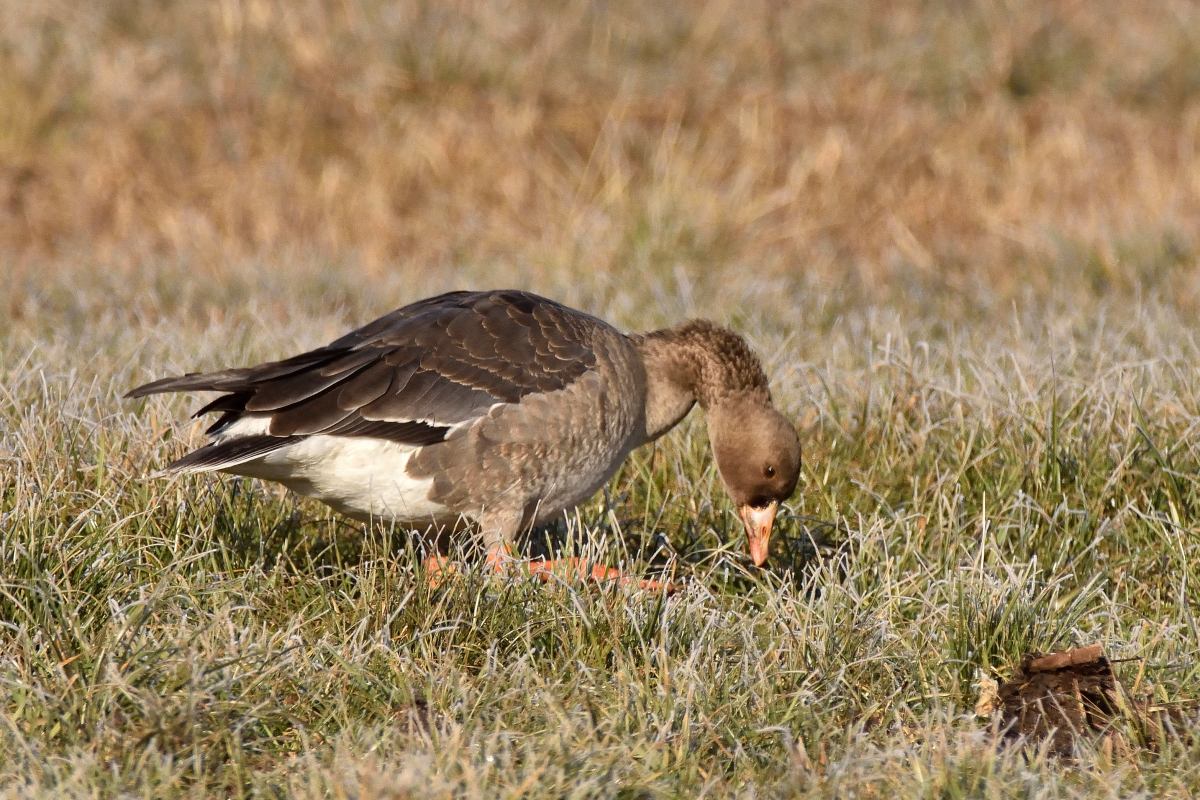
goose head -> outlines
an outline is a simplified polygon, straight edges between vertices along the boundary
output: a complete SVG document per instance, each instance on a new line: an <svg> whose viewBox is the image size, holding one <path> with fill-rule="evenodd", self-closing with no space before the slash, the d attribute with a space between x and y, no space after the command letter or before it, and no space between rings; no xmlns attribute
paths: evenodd
<svg viewBox="0 0 1200 800"><path fill-rule="evenodd" d="M729 396L708 410L709 434L718 471L725 489L736 506L746 532L750 556L756 566L762 566L768 559L770 538L779 505L793 494L799 479L801 463L801 450L798 436L791 423L760 394L745 393Z"/></svg>

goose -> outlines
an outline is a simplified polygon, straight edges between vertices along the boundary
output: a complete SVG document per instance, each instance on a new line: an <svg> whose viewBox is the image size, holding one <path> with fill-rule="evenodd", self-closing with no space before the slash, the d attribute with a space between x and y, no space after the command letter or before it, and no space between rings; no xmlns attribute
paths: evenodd
<svg viewBox="0 0 1200 800"><path fill-rule="evenodd" d="M744 525L751 561L760 568L768 560L769 540L779 505L794 493L801 467L801 445L794 427L773 405L762 363L741 335L707 320L691 320L666 329L628 335L597 317L523 290L454 291L405 305L321 347L275 362L155 380L127 392L128 399L169 392L220 392L192 416L218 415L206 432L212 441L168 465L166 472L222 472L277 482L355 519L379 519L418 528L473 522L487 559L497 570L517 568L545 578L560 567L585 579L630 581L617 570L578 559L519 561L511 555L518 536L587 500L612 477L630 452L673 429L697 404L703 409L718 474ZM425 561L430 574L454 567L435 554Z"/></svg>

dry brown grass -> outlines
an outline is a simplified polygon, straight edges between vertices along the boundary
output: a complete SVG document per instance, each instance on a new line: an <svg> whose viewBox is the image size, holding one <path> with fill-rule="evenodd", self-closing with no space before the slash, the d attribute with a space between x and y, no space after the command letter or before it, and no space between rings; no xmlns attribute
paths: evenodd
<svg viewBox="0 0 1200 800"><path fill-rule="evenodd" d="M1066 281L1101 290L1154 283L1190 304L1198 297L1191 270L1200 229L1200 10L1187 2L898 2L886 4L828 2L558 3L211 2L9 3L0 30L0 242L19 270L88 252L90 264L140 263L133 254L182 256L205 271L252 257L302 253L372 270L402 264L431 268L470 262L518 265L532 275L588 270L753 268L759 276L804 276L873 291L894 280L1007 295Z"/></svg>

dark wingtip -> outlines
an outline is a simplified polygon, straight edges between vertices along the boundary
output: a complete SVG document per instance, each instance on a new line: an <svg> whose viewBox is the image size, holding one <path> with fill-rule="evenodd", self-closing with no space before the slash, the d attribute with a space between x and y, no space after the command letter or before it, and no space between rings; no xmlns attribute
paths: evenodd
<svg viewBox="0 0 1200 800"><path fill-rule="evenodd" d="M182 379L179 378L167 378L150 382L139 386L130 390L123 395L123 399L133 399L146 396L157 393L167 392L173 389L172 384Z"/></svg>
<svg viewBox="0 0 1200 800"><path fill-rule="evenodd" d="M184 375L160 379L138 386L125 394L124 398L131 399L159 393L192 391L223 390L218 384L221 379L226 377L226 373L215 373L211 374L197 373L189 373Z"/></svg>
<svg viewBox="0 0 1200 800"><path fill-rule="evenodd" d="M213 442L187 454L167 465L164 473L198 472L220 470L258 459L267 454L302 440L306 436L288 436L252 435Z"/></svg>
<svg viewBox="0 0 1200 800"><path fill-rule="evenodd" d="M153 393L153 384L144 384L128 391L122 395L122 399L133 399L146 396Z"/></svg>

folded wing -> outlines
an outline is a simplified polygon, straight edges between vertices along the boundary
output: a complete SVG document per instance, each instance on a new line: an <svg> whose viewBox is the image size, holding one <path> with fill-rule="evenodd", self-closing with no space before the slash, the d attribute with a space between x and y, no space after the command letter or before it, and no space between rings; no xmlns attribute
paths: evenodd
<svg viewBox="0 0 1200 800"><path fill-rule="evenodd" d="M215 411L221 415L207 431L219 440L175 463L172 468L218 468L259 456L310 435L369 436L411 445L427 445L442 441L453 428L481 417L496 403L517 403L526 395L564 389L595 366L596 359L590 343L596 326L606 327L606 323L538 296L516 291L449 293L414 303L392 312L320 348L283 360L250 367L162 379L131 390L129 398L164 392L217 391L223 394L197 411L196 416ZM253 431L254 445L235 442L239 430Z"/></svg>

